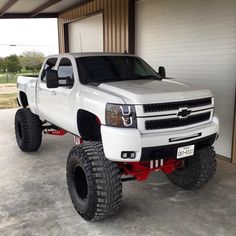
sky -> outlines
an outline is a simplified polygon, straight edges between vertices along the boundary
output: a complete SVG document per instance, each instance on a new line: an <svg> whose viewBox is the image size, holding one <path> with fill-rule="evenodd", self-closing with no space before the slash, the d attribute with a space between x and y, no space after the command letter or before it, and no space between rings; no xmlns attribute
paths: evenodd
<svg viewBox="0 0 236 236"><path fill-rule="evenodd" d="M33 51L31 50L43 52L45 56L58 53L58 38L57 23L57 19L0 19L0 57L5 57L10 55L15 54L19 55L25 51ZM10 45L17 45L15 46L8 46Z"/></svg>

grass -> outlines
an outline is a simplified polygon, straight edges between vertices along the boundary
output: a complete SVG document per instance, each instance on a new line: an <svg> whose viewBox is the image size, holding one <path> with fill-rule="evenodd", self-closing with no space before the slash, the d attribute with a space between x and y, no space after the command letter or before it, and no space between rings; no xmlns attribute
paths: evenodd
<svg viewBox="0 0 236 236"><path fill-rule="evenodd" d="M17 76L19 75L15 75L11 76L13 75L8 75L8 83L7 80L7 75L5 74L0 74L0 84L9 83L16 83L17 79Z"/></svg>
<svg viewBox="0 0 236 236"><path fill-rule="evenodd" d="M17 94L15 93L12 93L8 94L0 94L0 109L13 108L17 108L18 106L17 102L16 101Z"/></svg>

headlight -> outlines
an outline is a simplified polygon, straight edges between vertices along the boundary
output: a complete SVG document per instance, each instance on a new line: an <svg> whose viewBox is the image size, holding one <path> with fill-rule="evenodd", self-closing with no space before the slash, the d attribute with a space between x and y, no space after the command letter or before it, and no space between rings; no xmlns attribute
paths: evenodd
<svg viewBox="0 0 236 236"><path fill-rule="evenodd" d="M137 123L135 107L134 105L128 105L110 104L108 103L106 106L106 125L110 126L128 128L137 128Z"/></svg>

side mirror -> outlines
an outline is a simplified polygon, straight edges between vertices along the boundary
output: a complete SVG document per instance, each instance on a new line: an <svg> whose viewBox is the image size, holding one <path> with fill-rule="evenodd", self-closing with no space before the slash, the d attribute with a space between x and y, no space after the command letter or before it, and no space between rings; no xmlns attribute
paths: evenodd
<svg viewBox="0 0 236 236"><path fill-rule="evenodd" d="M57 71L53 70L47 70L46 73L46 82L47 88L58 88L59 86L59 82L58 75Z"/></svg>
<svg viewBox="0 0 236 236"><path fill-rule="evenodd" d="M165 67L161 66L158 68L158 73L162 78L166 78L166 74Z"/></svg>

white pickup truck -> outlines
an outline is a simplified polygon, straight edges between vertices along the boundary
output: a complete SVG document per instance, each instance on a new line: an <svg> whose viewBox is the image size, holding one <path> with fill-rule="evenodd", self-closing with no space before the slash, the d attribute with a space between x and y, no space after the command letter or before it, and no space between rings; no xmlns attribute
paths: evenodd
<svg viewBox="0 0 236 236"><path fill-rule="evenodd" d="M15 121L16 140L21 150L26 152L39 150L43 133L60 135L69 132L75 136L76 145L72 148L67 161L67 180L69 192L75 208L82 217L89 221L101 220L115 213L120 206L122 194L122 182L130 180L145 180L152 171L162 170L174 184L185 189L201 188L214 174L216 170L215 152L212 146L218 135L219 122L214 113L214 99L210 90L197 88L166 78L164 67L159 67L158 73L140 58L133 55L122 54L89 53L71 54L54 55L47 57L43 65L38 78L19 77L17 82L18 88L18 103L22 108L16 112Z"/></svg>

